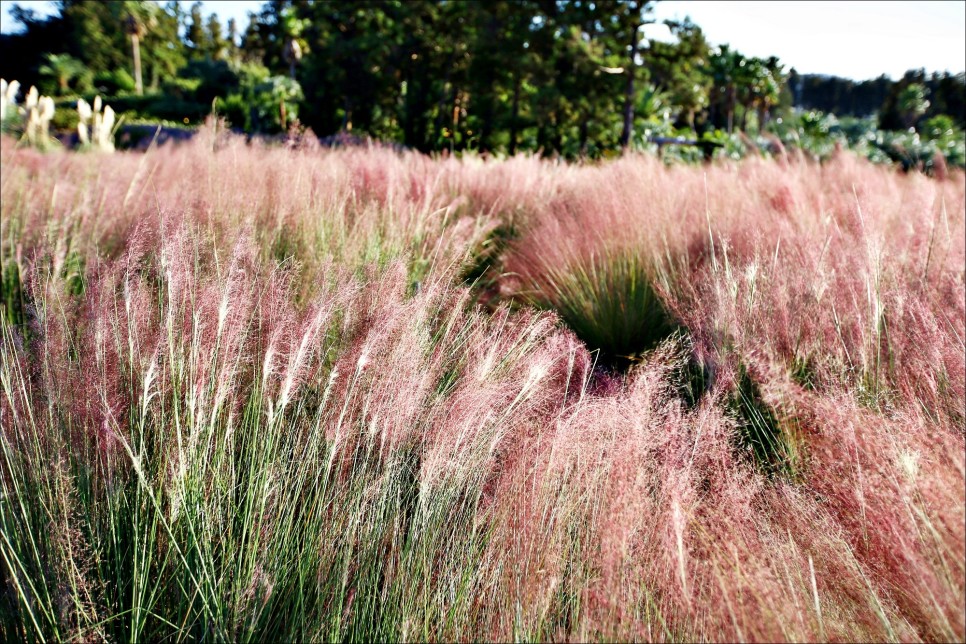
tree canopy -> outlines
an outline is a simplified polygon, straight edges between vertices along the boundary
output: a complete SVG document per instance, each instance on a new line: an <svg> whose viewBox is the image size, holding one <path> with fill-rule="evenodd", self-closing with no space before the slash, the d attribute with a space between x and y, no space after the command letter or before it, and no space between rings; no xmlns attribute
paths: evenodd
<svg viewBox="0 0 966 644"><path fill-rule="evenodd" d="M0 36L0 75L60 96L98 91L118 95L138 89L143 66L145 100L138 109L195 119L219 98L233 127L269 131L290 125L294 113L320 136L349 132L394 141L418 150L527 150L571 156L604 154L640 140L650 133L690 130L695 137L711 131L760 130L791 105L857 116L876 114L882 127L904 129L944 114L963 127L964 77L912 72L896 83L884 78L861 82L800 74L773 58L748 57L730 46L709 44L700 26L689 20L667 22L671 38L648 37L655 2L640 0L495 0L491 2L376 0L350 2L301 2L270 0L251 16L243 32L232 20L224 29L216 13L205 16L198 1L186 11L176 2L90 2L59 0L55 15L44 18L15 5L10 13L25 27L21 33Z"/></svg>

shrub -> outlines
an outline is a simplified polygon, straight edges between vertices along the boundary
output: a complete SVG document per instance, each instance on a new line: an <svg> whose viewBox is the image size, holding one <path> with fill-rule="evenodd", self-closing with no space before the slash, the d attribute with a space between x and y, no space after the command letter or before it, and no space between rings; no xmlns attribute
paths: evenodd
<svg viewBox="0 0 966 644"><path fill-rule="evenodd" d="M288 124L297 119L299 102L304 98L300 84L296 81L284 76L273 76L253 89L251 104L255 117L254 129L259 131L276 132L286 129ZM284 128L282 121L283 109L286 123Z"/></svg>
<svg viewBox="0 0 966 644"><path fill-rule="evenodd" d="M23 111L23 135L20 141L30 146L43 150L51 149L56 142L50 135L50 125L56 113L55 103L51 97L41 95L37 92L36 88L32 86L25 97Z"/></svg>
<svg viewBox="0 0 966 644"><path fill-rule="evenodd" d="M87 104L83 99L79 99L77 105L77 112L79 120L77 127L81 147L104 152L114 152L114 141L115 115L113 109L105 104L101 112L102 102L99 96L94 99L93 106Z"/></svg>
<svg viewBox="0 0 966 644"><path fill-rule="evenodd" d="M9 83L4 79L0 79L0 132L6 133L15 131L21 125L21 116L17 107L17 98L20 88L20 83L14 80Z"/></svg>
<svg viewBox="0 0 966 644"><path fill-rule="evenodd" d="M217 98L223 98L239 90L241 80L238 72L226 61L206 59L192 61L179 71L179 76L187 90L182 97L196 102L210 105Z"/></svg>
<svg viewBox="0 0 966 644"><path fill-rule="evenodd" d="M119 68L112 70L107 70L101 71L94 75L93 83L97 91L103 94L111 96L124 93L133 93L135 90L135 81L129 72L123 68Z"/></svg>

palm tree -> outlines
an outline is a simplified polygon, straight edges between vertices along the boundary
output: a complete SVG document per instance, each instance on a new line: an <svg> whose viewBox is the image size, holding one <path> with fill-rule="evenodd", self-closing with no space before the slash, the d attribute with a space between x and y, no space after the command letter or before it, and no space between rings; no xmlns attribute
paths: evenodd
<svg viewBox="0 0 966 644"><path fill-rule="evenodd" d="M295 72L297 64L301 61L303 54L303 49L299 42L300 35L308 24L307 20L298 18L295 13L294 7L289 6L281 13L279 23L285 42L282 53L284 61L289 64L291 80L296 80Z"/></svg>
<svg viewBox="0 0 966 644"><path fill-rule="evenodd" d="M625 148L629 145L633 129L635 89L635 72L642 46L647 47L650 40L657 40L671 43L675 39L666 24L659 24L645 19L645 15L651 12L653 8L652 3L639 0L627 3L627 12L630 22L630 41L628 45L629 59L626 69L622 70L626 75L622 132L619 141L621 147Z"/></svg>
<svg viewBox="0 0 966 644"><path fill-rule="evenodd" d="M721 45L711 59L711 70L714 81L716 94L724 93L724 105L726 113L727 132L732 134L734 123L734 116L737 99L737 85L742 73L742 68L745 64L745 59L741 54L733 50L727 45Z"/></svg>
<svg viewBox="0 0 966 644"><path fill-rule="evenodd" d="M37 70L43 76L50 77L56 81L59 95L63 95L68 93L69 85L72 80L81 76L85 73L86 69L83 63L79 60L67 54L46 54L46 63Z"/></svg>
<svg viewBox="0 0 966 644"><path fill-rule="evenodd" d="M762 130L770 107L778 102L780 87L774 76L768 60L752 57L746 59L737 78L739 87L740 101L743 108L741 123L741 129L746 130L748 113L757 109L758 117L758 131Z"/></svg>
<svg viewBox="0 0 966 644"><path fill-rule="evenodd" d="M135 85L135 90L138 95L143 95L143 89L140 54L140 39L152 28L157 24L157 16L158 6L155 2L126 0L116 5L120 7L125 32L131 37Z"/></svg>
<svg viewBox="0 0 966 644"><path fill-rule="evenodd" d="M764 70L763 81L760 88L759 99L759 130L763 129L769 120L771 108L779 104L781 93L781 88L785 81L783 70L783 66L775 56L771 56L763 61Z"/></svg>
<svg viewBox="0 0 966 644"><path fill-rule="evenodd" d="M911 83L902 90L899 94L898 101L898 105L903 117L903 121L906 128L912 128L918 120L928 109L930 105L930 101L926 99L927 88L920 83Z"/></svg>

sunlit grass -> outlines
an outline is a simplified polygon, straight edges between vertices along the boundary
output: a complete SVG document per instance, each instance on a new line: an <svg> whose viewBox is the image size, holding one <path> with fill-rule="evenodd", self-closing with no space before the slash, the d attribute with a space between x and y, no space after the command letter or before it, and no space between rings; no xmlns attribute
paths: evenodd
<svg viewBox="0 0 966 644"><path fill-rule="evenodd" d="M671 168L634 156L599 166L566 166L524 157L484 163L368 149L314 152L248 148L235 140L216 153L202 144L98 157L17 149L3 142L0 210L0 635L6 640L650 640L962 640L966 566L963 421L966 323L962 173L940 182L843 160L827 167L750 162L699 169Z"/></svg>

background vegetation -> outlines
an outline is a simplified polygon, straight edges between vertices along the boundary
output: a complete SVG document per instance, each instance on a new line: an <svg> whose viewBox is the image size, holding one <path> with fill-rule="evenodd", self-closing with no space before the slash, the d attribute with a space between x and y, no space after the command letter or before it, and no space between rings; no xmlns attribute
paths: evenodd
<svg viewBox="0 0 966 644"><path fill-rule="evenodd" d="M777 136L786 147L804 147L808 153L827 157L835 142L867 148L871 159L915 165L943 152L951 165L963 165L963 129L966 124L966 76L910 71L898 82L883 78L865 81L801 75L775 58L748 57L726 45L712 46L693 22L668 23L674 38L646 39L654 3L635 0L535 0L475 2L372 0L350 3L271 1L244 26L203 17L199 3L185 13L178 3L130 2L95 3L61 0L56 15L41 19L15 6L12 13L25 27L23 33L0 36L0 75L63 98L62 105L98 93L130 122L148 121L197 124L214 109L240 131L270 133L286 131L296 119L324 138L341 133L371 137L422 151L538 151L570 157L611 155L627 145L644 148L649 137L705 138L729 145L730 155L750 151L736 134L740 129L756 138L758 148L768 148L765 137ZM143 80L138 90L132 58L138 48ZM824 119L850 120L845 131L822 125ZM687 151L668 150L671 157L688 158Z"/></svg>

